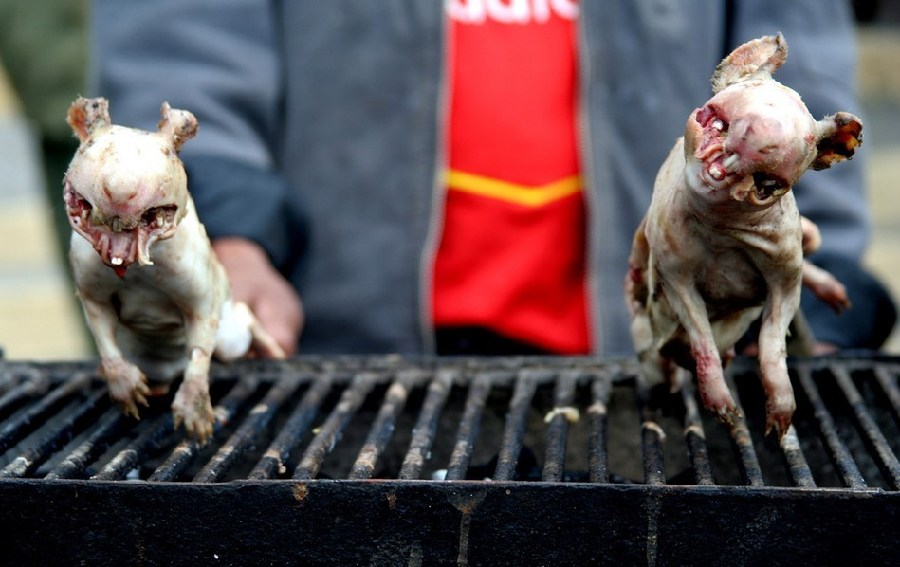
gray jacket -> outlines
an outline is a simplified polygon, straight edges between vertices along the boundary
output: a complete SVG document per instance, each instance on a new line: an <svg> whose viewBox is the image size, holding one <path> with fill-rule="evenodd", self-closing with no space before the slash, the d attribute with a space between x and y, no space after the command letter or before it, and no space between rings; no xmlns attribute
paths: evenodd
<svg viewBox="0 0 900 567"><path fill-rule="evenodd" d="M96 0L93 15L94 94L108 97L115 122L151 128L163 100L197 114L200 134L182 150L198 210L211 236L242 235L261 243L302 294L306 315L301 353L427 353L433 349L430 315L430 276L443 214L442 168L447 88L444 66L446 21L441 0L289 0ZM589 221L590 311L596 353L631 353L629 322L622 289L632 235L649 202L655 174L692 110L710 97L709 78L717 63L731 47L754 37L782 31L789 44L789 59L776 78L798 90L817 119L840 109L860 113L849 78L854 76L855 50L849 3L844 0L713 2L706 0L582 0L579 27L581 144ZM819 224L824 242L820 258L833 257L856 271L870 232L859 159L826 172L810 173L796 189L801 212ZM860 339L846 336L846 323L810 316L819 337L852 347ZM857 308L867 300L850 291Z"/></svg>

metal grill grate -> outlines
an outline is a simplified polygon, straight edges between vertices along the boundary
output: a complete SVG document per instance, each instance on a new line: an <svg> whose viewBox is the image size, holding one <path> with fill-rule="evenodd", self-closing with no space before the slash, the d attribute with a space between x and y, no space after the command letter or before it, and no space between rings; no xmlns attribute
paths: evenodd
<svg viewBox="0 0 900 567"><path fill-rule="evenodd" d="M104 385L86 365L5 363L0 381L0 478L120 480L124 479L208 483L242 479L421 479L670 484L874 488L900 491L900 464L897 459L900 415L899 365L893 361L814 359L791 364L798 404L794 425L779 443L763 434L763 400L755 366L744 360L732 366L728 381L739 394L746 417L730 428L713 420L700 406L691 383L674 395L660 390L640 391L631 362L584 359L453 359L349 358L345 359L299 359L283 363L261 362L214 367L213 391L220 423L210 446L199 448L172 430L168 395L157 398L139 423L123 416L108 401Z"/></svg>
<svg viewBox="0 0 900 567"><path fill-rule="evenodd" d="M426 502L436 497L465 517L481 506L482 499L502 488L504 495L543 493L541 515L558 506L563 521L592 498L607 506L622 493L635 494L642 532L639 556L654 563L662 549L698 556L698 549L659 546L659 515L664 515L666 499L646 501L653 494L692 502L690 510L703 511L703 501L727 516L730 499L761 498L770 505L789 494L791 506L841 501L869 507L875 501L877 516L897 508L900 485L900 361L889 358L850 357L791 360L789 365L798 403L794 424L780 442L764 434L764 400L754 362L740 358L729 368L728 380L746 416L730 427L715 421L699 402L691 383L677 393L640 387L633 361L580 358L460 358L346 357L241 362L213 368L212 394L219 423L209 446L197 447L171 428L170 395L155 398L138 423L112 407L92 363L54 363L0 362L0 493L7 504L45 494L96 494L93 513L112 495L139 489L190 501L180 487L201 499L205 489L218 500L233 490L290 491L292 502L303 504L313 492L365 510L365 491L390 499L424 490ZM516 523L505 515L535 513L527 506L509 511L498 504L490 521ZM466 527L466 545L456 539L455 563L469 563L472 539ZM411 564L435 551L421 544L401 550ZM14 528L22 513L7 509L0 524ZM566 553L555 551L554 558L586 559L575 545ZM772 537L781 518L767 530L757 530L756 539ZM246 506L263 505L268 497L259 492ZM627 559L638 544L625 544L619 557ZM427 525L428 512L405 520ZM862 530L887 529L880 519ZM501 563L504 555L492 548L489 556ZM535 553L525 546L505 554ZM748 558L767 557L758 548Z"/></svg>

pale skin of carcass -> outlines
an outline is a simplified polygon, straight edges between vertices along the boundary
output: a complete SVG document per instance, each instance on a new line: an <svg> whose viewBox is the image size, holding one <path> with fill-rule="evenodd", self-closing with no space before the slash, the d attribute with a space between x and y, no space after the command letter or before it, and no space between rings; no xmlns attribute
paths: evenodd
<svg viewBox="0 0 900 567"><path fill-rule="evenodd" d="M283 351L263 330L244 304L231 302L229 283L223 268L217 260L187 190L186 174L176 154L182 143L194 135L198 124L191 113L164 106L158 132L148 132L112 125L104 99L78 99L69 110L69 121L82 143L65 177L65 200L73 230L70 255L79 296L100 357L100 372L109 384L110 395L127 413L138 416L138 404L146 405L150 390L146 377L166 383L183 371L183 379L172 404L175 422L202 443L212 435L215 418L209 394L209 374L212 354L227 360L245 355L252 344L261 355L283 357Z"/></svg>
<svg viewBox="0 0 900 567"><path fill-rule="evenodd" d="M703 404L727 423L738 411L724 379L723 365L753 320L762 315L758 346L760 368L766 399L767 429L785 433L796 407L786 365L786 333L799 307L801 283L837 310L850 306L844 287L831 274L803 260L821 241L814 223L800 216L790 188L808 168L823 169L851 156L860 141L861 121L846 112L815 121L797 93L770 78L785 59L788 47L780 35L753 40L737 49L719 65L713 77L714 97L690 115L685 131L658 172L649 211L636 232L626 284L626 299L633 314L632 335L646 377L674 381L678 365L695 370Z"/></svg>

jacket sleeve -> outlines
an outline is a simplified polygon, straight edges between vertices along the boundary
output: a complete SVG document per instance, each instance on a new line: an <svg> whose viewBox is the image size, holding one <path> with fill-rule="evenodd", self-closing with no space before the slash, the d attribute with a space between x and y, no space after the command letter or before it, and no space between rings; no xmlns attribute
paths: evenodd
<svg viewBox="0 0 900 567"><path fill-rule="evenodd" d="M841 315L837 315L805 289L801 306L817 339L844 348L878 348L888 337L896 319L896 311L893 301L884 285L871 275L861 263L871 235L871 218L864 176L866 147L864 143L853 160L835 164L831 170L807 172L794 188L800 213L816 223L822 234L822 245L819 251L810 257L811 261L830 271L847 286L853 308ZM776 74L776 79L798 92L816 120L841 110L851 112L865 120L854 85L856 54L851 5L844 0L800 0L789 2L781 0L736 0L733 40L735 45L756 37L782 32L788 44L788 60Z"/></svg>
<svg viewBox="0 0 900 567"><path fill-rule="evenodd" d="M301 237L302 219L296 197L278 172L274 143L280 137L282 86L281 61L274 9L268 1L244 0L94 0L91 25L91 95L107 97L114 123L154 130L162 101L194 112L200 124L197 138L184 145L181 155L189 175L189 184L199 215L211 238L240 235L261 244L275 264L283 268L294 256Z"/></svg>

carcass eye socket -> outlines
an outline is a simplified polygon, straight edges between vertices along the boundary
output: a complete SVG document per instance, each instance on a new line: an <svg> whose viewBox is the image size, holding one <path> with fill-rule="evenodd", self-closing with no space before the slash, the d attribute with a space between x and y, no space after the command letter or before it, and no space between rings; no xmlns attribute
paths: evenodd
<svg viewBox="0 0 900 567"><path fill-rule="evenodd" d="M707 128L711 128L720 132L726 131L728 127L728 124L717 111L716 109L710 106L705 106L697 112L696 117L697 122L705 129Z"/></svg>
<svg viewBox="0 0 900 567"><path fill-rule="evenodd" d="M757 189L757 193L762 197L766 198L771 196L786 189L789 185L781 178L772 174L758 173L753 174L754 183Z"/></svg>
<svg viewBox="0 0 900 567"><path fill-rule="evenodd" d="M167 227L173 224L175 215L177 208L175 205L166 205L158 207L153 207L144 212L142 216L142 224L151 228L162 228Z"/></svg>
<svg viewBox="0 0 900 567"><path fill-rule="evenodd" d="M76 210L80 212L90 212L93 208L92 204L80 193L74 190L69 182L66 180L66 190L64 195L66 206L70 209Z"/></svg>

